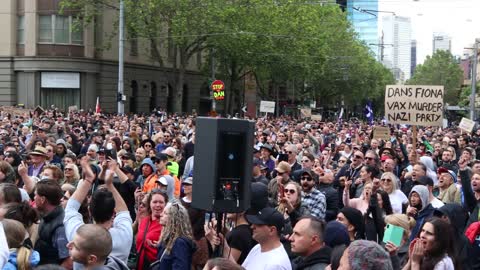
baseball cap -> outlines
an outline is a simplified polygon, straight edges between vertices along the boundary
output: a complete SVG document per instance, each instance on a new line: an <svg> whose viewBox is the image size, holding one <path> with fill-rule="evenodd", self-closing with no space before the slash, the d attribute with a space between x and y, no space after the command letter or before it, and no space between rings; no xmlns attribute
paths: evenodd
<svg viewBox="0 0 480 270"><path fill-rule="evenodd" d="M162 153L157 153L155 156L155 161L159 160L162 161L168 161L168 156L166 154Z"/></svg>
<svg viewBox="0 0 480 270"><path fill-rule="evenodd" d="M125 153L122 157L122 159L125 159L135 161L136 159L134 154L129 152Z"/></svg>
<svg viewBox="0 0 480 270"><path fill-rule="evenodd" d="M264 225L275 226L279 232L280 231L281 231L284 225L284 219L281 213L279 212L275 209L270 207L266 207L261 210L255 215L247 215L246 218L249 223L259 225Z"/></svg>
<svg viewBox="0 0 480 270"><path fill-rule="evenodd" d="M182 182L184 184L188 184L192 185L193 183L193 177L189 177L185 178Z"/></svg>
<svg viewBox="0 0 480 270"><path fill-rule="evenodd" d="M455 184L457 181L457 175L451 170L449 170L443 167L439 167L441 168L438 168L437 173L441 175L441 174L446 173L448 173L452 178Z"/></svg>
<svg viewBox="0 0 480 270"><path fill-rule="evenodd" d="M98 153L105 153L105 147L100 147L97 152Z"/></svg>
<svg viewBox="0 0 480 270"><path fill-rule="evenodd" d="M130 167L128 166L123 167L121 168L122 172L126 174L128 173L133 175L135 174L134 170Z"/></svg>
<svg viewBox="0 0 480 270"><path fill-rule="evenodd" d="M158 183L162 184L160 185L168 186L168 182L165 176L163 176L159 177L155 182Z"/></svg>

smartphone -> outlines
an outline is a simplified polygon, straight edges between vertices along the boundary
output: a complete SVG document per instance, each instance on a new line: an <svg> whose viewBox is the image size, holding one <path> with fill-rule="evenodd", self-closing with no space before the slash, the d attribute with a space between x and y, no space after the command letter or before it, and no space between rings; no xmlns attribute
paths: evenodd
<svg viewBox="0 0 480 270"><path fill-rule="evenodd" d="M211 214L207 212L206 214L205 212L205 224L208 225L211 219Z"/></svg>
<svg viewBox="0 0 480 270"><path fill-rule="evenodd" d="M279 162L284 161L288 161L288 154L279 154L278 159Z"/></svg>
<svg viewBox="0 0 480 270"><path fill-rule="evenodd" d="M404 233L404 229L401 227L390 224L387 224L387 229L386 229L384 234L383 241L384 243L391 242L397 246L398 247L402 246L401 245L401 241L403 237Z"/></svg>

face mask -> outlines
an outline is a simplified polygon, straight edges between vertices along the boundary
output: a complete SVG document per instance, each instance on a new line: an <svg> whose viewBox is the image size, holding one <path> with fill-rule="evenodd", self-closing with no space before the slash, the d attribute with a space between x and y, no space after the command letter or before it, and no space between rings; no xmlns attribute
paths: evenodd
<svg viewBox="0 0 480 270"><path fill-rule="evenodd" d="M113 149L113 147L112 143L107 143L106 148L109 150Z"/></svg>

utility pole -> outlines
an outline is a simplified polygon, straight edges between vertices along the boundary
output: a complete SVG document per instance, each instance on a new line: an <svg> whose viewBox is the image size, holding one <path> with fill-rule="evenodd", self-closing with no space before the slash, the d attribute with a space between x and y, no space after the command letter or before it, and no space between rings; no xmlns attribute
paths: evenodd
<svg viewBox="0 0 480 270"><path fill-rule="evenodd" d="M475 121L475 114L476 86L477 69L478 59L478 47L479 41L475 39L474 50L474 58L472 72L472 79L471 92L470 111L470 119L474 121Z"/></svg>
<svg viewBox="0 0 480 270"><path fill-rule="evenodd" d="M124 92L124 0L120 0L120 4L119 25L119 41L118 46L119 44L118 67L118 91L117 95L118 109L118 114L124 114L124 104L122 99Z"/></svg>
<svg viewBox="0 0 480 270"><path fill-rule="evenodd" d="M216 70L215 69L215 64L214 49L211 49L211 78L212 82L215 81ZM213 89L210 89L211 93L212 101L212 106L211 108L214 113L216 110L216 103L215 99L213 95ZM211 88L210 85L209 87Z"/></svg>

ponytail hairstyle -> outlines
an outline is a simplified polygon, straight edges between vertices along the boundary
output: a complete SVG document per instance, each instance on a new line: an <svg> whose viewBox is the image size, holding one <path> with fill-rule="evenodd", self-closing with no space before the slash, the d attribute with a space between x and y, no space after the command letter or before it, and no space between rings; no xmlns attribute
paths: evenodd
<svg viewBox="0 0 480 270"><path fill-rule="evenodd" d="M24 244L24 240L27 232L22 224L18 221L10 219L4 219L2 222L7 240L8 245L10 248L17 249L17 270L29 270L33 268L30 264L30 257L32 253L32 247Z"/></svg>

